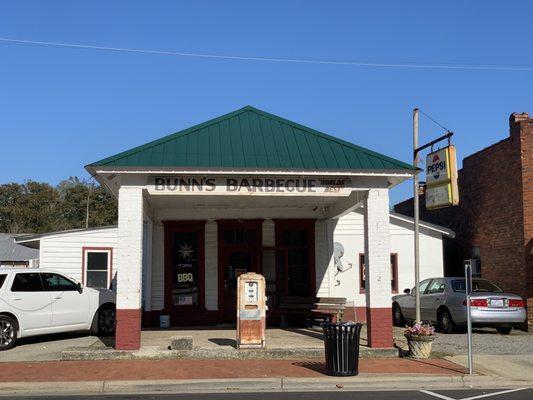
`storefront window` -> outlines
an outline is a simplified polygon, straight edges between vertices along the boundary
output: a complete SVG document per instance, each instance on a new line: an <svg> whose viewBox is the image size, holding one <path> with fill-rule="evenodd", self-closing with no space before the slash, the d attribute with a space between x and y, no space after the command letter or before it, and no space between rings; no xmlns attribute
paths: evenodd
<svg viewBox="0 0 533 400"><path fill-rule="evenodd" d="M239 228L226 228L224 231L224 245L253 245L257 244L257 229Z"/></svg>
<svg viewBox="0 0 533 400"><path fill-rule="evenodd" d="M199 236L197 232L174 232L172 236L172 304L176 306L197 306L199 299Z"/></svg>
<svg viewBox="0 0 533 400"><path fill-rule="evenodd" d="M398 260L398 256L395 252L390 255L390 265L391 285L391 289L392 293L398 293L398 266L397 264ZM365 257L363 253L359 254L360 278L360 294L365 292L366 279L365 272Z"/></svg>

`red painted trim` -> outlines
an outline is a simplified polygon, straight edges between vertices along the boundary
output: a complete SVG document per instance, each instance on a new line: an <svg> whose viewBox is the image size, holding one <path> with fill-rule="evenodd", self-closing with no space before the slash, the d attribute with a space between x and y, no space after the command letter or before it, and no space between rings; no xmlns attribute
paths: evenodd
<svg viewBox="0 0 533 400"><path fill-rule="evenodd" d="M260 259L261 252L259 250L262 246L262 229L263 219L248 219L246 220L217 220L218 265L218 309L221 322L226 320L224 279L225 281L224 271L227 254L230 251L236 251L240 249L253 251L255 255L255 262L252 269L259 273L262 273L262 259ZM256 244L246 245L224 245L224 229L234 229L239 228L257 229Z"/></svg>
<svg viewBox="0 0 533 400"><path fill-rule="evenodd" d="M120 350L138 350L141 345L141 309L116 309L116 318L117 322L115 340L115 349Z"/></svg>
<svg viewBox="0 0 533 400"><path fill-rule="evenodd" d="M171 315L171 320L187 310L194 310L194 312L202 312L206 310L205 307L205 221L163 221L164 229L164 275L165 279L164 309L164 313ZM172 304L172 247L172 234L175 232L194 232L199 234L199 266L198 277L199 281L198 306L176 306Z"/></svg>
<svg viewBox="0 0 533 400"><path fill-rule="evenodd" d="M376 348L393 348L392 308L390 307L384 307L382 308L367 308L367 338L369 347Z"/></svg>
<svg viewBox="0 0 533 400"><path fill-rule="evenodd" d="M315 243L315 219L274 219L275 227L275 247L280 249L285 248L282 244L282 237L283 231L289 228L299 229L303 229L307 230L309 239L308 248L309 270L310 275L309 279L310 285L310 297L316 296L316 288ZM279 288L281 283L278 279L279 274L276 269L276 287ZM279 293L283 295L288 293ZM284 286L288 288L288 285Z"/></svg>
<svg viewBox="0 0 533 400"><path fill-rule="evenodd" d="M81 276L82 284L85 285L85 270L86 266L85 264L86 256L86 252L95 251L108 251L109 253L108 277L107 288L109 288L111 284L113 276L113 247L96 247L82 246L82 272Z"/></svg>
<svg viewBox="0 0 533 400"><path fill-rule="evenodd" d="M358 256L359 264L359 293L364 295L366 286L366 282L364 278L364 260L365 254L363 253L359 253L359 258Z"/></svg>

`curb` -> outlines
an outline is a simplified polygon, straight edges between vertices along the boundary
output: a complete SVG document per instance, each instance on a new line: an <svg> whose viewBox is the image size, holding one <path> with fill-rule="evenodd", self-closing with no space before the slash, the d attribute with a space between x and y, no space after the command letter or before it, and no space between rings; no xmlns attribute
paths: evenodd
<svg viewBox="0 0 533 400"><path fill-rule="evenodd" d="M66 350L61 353L61 361L84 361L131 360L191 359L236 360L269 359L324 359L324 350L313 348L294 348L290 349L278 348L257 350L219 349L168 350L157 347L145 347L139 350L133 351L115 350L111 348L98 350L83 348ZM395 348L377 349L364 348L362 347L359 354L360 358L374 358L399 357L399 350Z"/></svg>
<svg viewBox="0 0 533 400"><path fill-rule="evenodd" d="M396 389L401 390L417 390L431 388L443 388L447 389L480 387L487 388L509 388L533 386L533 380L525 381L518 381L499 379L493 376L447 376L413 375L409 374L392 376L371 374L362 374L354 377L294 378L227 379L193 380L106 381L78 382L3 382L1 397L5 395L37 394L41 395L80 394L132 394L206 392L245 392L280 391L294 392L317 391L359 391Z"/></svg>

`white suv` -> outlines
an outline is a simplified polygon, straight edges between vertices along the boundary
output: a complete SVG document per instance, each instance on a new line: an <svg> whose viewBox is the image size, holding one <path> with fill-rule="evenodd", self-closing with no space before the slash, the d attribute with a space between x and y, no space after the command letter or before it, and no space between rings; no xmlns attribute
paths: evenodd
<svg viewBox="0 0 533 400"><path fill-rule="evenodd" d="M71 331L90 330L95 334L104 336L113 334L115 327L115 295L111 290L87 288L62 274L53 271L41 269L0 268L0 351L12 348L18 338L38 335Z"/></svg>

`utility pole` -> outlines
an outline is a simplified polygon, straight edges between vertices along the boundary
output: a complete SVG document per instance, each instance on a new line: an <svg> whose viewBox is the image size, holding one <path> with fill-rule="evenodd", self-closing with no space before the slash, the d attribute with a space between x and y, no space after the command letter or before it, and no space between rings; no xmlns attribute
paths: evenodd
<svg viewBox="0 0 533 400"><path fill-rule="evenodd" d="M91 187L89 184L88 189L87 199L86 208L86 215L85 228L88 228L89 226L89 217L90 205L90 201Z"/></svg>
<svg viewBox="0 0 533 400"><path fill-rule="evenodd" d="M414 108L413 113L413 164L415 167L415 173L413 179L413 194L414 208L413 212L414 216L414 257L415 279L415 307L416 313L415 322L421 322L420 309L420 294L419 290L420 280L419 251L419 177L417 169L418 169L418 146L419 124L419 112L418 108Z"/></svg>

